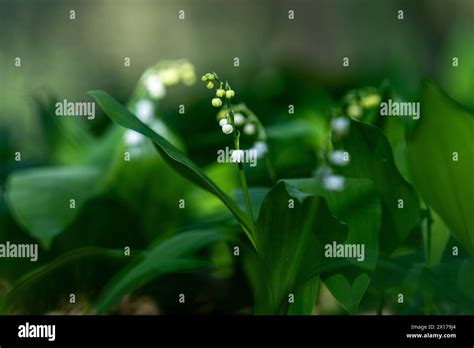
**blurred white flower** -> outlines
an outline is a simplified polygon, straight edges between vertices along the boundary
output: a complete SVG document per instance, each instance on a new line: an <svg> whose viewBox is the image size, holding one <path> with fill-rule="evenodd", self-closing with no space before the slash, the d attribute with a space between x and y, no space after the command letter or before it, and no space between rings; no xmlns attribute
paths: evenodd
<svg viewBox="0 0 474 348"><path fill-rule="evenodd" d="M159 73L159 77L162 82L166 85L173 85L178 83L180 79L180 77L178 69L174 68L170 68L162 70Z"/></svg>
<svg viewBox="0 0 474 348"><path fill-rule="evenodd" d="M168 128L167 127L163 122L163 121L159 119L155 119L150 126L151 129L160 135L163 136L168 132Z"/></svg>
<svg viewBox="0 0 474 348"><path fill-rule="evenodd" d="M235 113L234 116L234 122L236 126L242 126L245 122L245 116L240 113Z"/></svg>
<svg viewBox="0 0 474 348"><path fill-rule="evenodd" d="M345 166L349 163L350 159L349 153L345 151L339 150L335 150L329 154L329 161L333 164L339 166Z"/></svg>
<svg viewBox="0 0 474 348"><path fill-rule="evenodd" d="M145 138L143 135L135 131L128 129L127 129L124 135L124 137L126 145L131 146L136 146L142 144Z"/></svg>
<svg viewBox="0 0 474 348"><path fill-rule="evenodd" d="M347 113L350 117L354 118L358 118L361 116L362 116L363 111L361 107L356 103L351 103L347 108Z"/></svg>
<svg viewBox="0 0 474 348"><path fill-rule="evenodd" d="M145 79L144 83L147 90L150 95L154 98L160 99L161 98L165 96L166 92L165 86L159 76L155 74L149 74Z"/></svg>
<svg viewBox="0 0 474 348"><path fill-rule="evenodd" d="M244 151L242 150L233 150L231 154L232 162L236 163L240 163L244 161Z"/></svg>
<svg viewBox="0 0 474 348"><path fill-rule="evenodd" d="M344 117L340 116L342 117L337 117L331 120L331 126L333 133L337 136L342 136L347 134L349 130L350 124L350 122L348 118Z"/></svg>
<svg viewBox="0 0 474 348"><path fill-rule="evenodd" d="M326 189L332 191L342 191L344 190L345 182L345 178L341 176L335 175L330 175L323 178L323 184L325 188Z"/></svg>
<svg viewBox="0 0 474 348"><path fill-rule="evenodd" d="M267 144L263 141L258 141L253 145L252 149L256 151L258 160L259 159L262 158L268 151L268 149Z"/></svg>
<svg viewBox="0 0 474 348"><path fill-rule="evenodd" d="M254 124L252 123L247 123L244 127L244 129L243 130L246 135L251 135L255 134L256 130L256 128Z"/></svg>
<svg viewBox="0 0 474 348"><path fill-rule="evenodd" d="M219 122L219 125L222 127L228 123L227 119L226 118L222 118Z"/></svg>
<svg viewBox="0 0 474 348"><path fill-rule="evenodd" d="M150 100L146 99L142 99L137 102L135 106L136 112L137 117L143 122L147 124L152 120L154 113L154 105Z"/></svg>
<svg viewBox="0 0 474 348"><path fill-rule="evenodd" d="M181 79L184 84L188 86L189 86L195 83L196 79L196 75L194 70L194 66L188 62L185 62L181 67Z"/></svg>
<svg viewBox="0 0 474 348"><path fill-rule="evenodd" d="M379 105L381 101L381 99L380 95L376 94L365 95L361 100L361 106L367 109L373 108Z"/></svg>
<svg viewBox="0 0 474 348"><path fill-rule="evenodd" d="M333 172L332 168L326 165L324 165L320 167L313 171L313 175L317 178L323 178L332 174Z"/></svg>

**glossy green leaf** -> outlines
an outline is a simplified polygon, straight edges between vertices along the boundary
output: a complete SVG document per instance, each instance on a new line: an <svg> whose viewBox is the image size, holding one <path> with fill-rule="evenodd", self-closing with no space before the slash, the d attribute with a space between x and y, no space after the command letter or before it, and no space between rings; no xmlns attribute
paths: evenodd
<svg viewBox="0 0 474 348"><path fill-rule="evenodd" d="M382 249L388 251L396 249L407 237L420 220L419 202L418 197L414 189L400 174L395 165L391 147L383 133L376 127L353 120L351 120L349 134L339 141L334 141L335 147L348 151L350 155L350 163L340 170L347 178L369 178L374 182L381 196L382 204L382 234L380 240Z"/></svg>
<svg viewBox="0 0 474 348"><path fill-rule="evenodd" d="M54 237L61 233L73 220L87 200L99 193L102 188L103 180L100 169L90 166L76 166L74 167L54 167L26 170L12 174L7 181L6 190L6 196L11 212L20 225L24 227L27 233L40 242L44 248L49 248ZM74 199L75 208L71 208L70 199Z"/></svg>
<svg viewBox="0 0 474 348"><path fill-rule="evenodd" d="M289 295L302 296L309 281L319 274L327 260L324 256L324 245L336 241L340 243L346 239L346 226L332 216L326 202L323 198L305 194L289 186L284 182L279 182L269 193L265 198L262 204L257 222L258 237L257 241L258 251L258 262L253 263L259 268L260 275L257 279L255 293L255 311L259 314L274 314L295 313L290 308L293 304L289 302ZM308 312L314 304L302 312ZM301 299L295 299L295 303Z"/></svg>
<svg viewBox="0 0 474 348"><path fill-rule="evenodd" d="M353 259L347 259L348 267L339 273L328 273L323 275L323 281L333 295L349 313L354 314L358 312L359 304L369 285L371 275L376 265L379 251L379 237L382 213L381 201L377 189L370 179L346 179L344 190L340 192L325 190L320 181L314 178L306 178L304 179L290 179L284 181L305 193L324 197L327 201L332 214L348 226L348 238L343 242L349 244L360 244L364 246L364 260L360 261Z"/></svg>
<svg viewBox="0 0 474 348"><path fill-rule="evenodd" d="M429 206L434 209L447 225L452 233L470 253L474 255L474 185L472 185L474 174L474 115L456 103L431 82L424 82L421 97L421 116L415 129L408 142L408 156L413 182L420 194Z"/></svg>
<svg viewBox="0 0 474 348"><path fill-rule="evenodd" d="M210 262L202 260L192 255L195 252L203 248L219 241L225 240L226 236L218 231L192 231L180 233L160 242L144 253L141 258L118 273L108 284L97 304L97 312L103 313L112 307L121 297L137 288L162 275L170 273L187 272L210 266Z"/></svg>
<svg viewBox="0 0 474 348"><path fill-rule="evenodd" d="M95 98L103 110L113 121L122 126L133 130L151 139L154 143L156 148L167 163L183 176L195 184L217 196L229 209L240 223L247 234L251 241L253 241L249 219L231 198L226 194L192 161L170 143L143 123L125 107L118 102L104 91L90 91L89 94Z"/></svg>

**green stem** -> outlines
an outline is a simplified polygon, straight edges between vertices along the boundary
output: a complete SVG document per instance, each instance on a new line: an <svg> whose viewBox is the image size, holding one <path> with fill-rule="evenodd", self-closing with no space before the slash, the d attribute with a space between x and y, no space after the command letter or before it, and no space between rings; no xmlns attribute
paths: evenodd
<svg viewBox="0 0 474 348"><path fill-rule="evenodd" d="M236 106L236 110L240 112L244 112L248 117L251 122L257 123L258 133L258 139L267 143L267 135L263 126L259 119L252 110L249 109L246 104L242 103ZM272 163L269 157L269 154L265 154L265 160L266 166L270 179L274 185L277 181L277 177Z"/></svg>
<svg viewBox="0 0 474 348"><path fill-rule="evenodd" d="M245 173L243 166L243 164L239 162L238 165L239 173L239 177L243 193L248 214L251 221L252 235L255 242L254 247L255 245L256 250L258 245L257 235L254 217L250 199ZM230 102L227 98L227 103L230 121L233 128L233 132L234 140L235 150L240 150L239 140L240 136L239 132L236 128L234 121L234 113Z"/></svg>
<svg viewBox="0 0 474 348"><path fill-rule="evenodd" d="M257 245L257 236L254 218L252 209L250 201L250 196L248 190L245 174L242 163L238 162L239 176L244 196L246 206L249 217L251 221L250 226L251 230L248 231L247 227L241 225L250 241L256 250L258 250ZM232 135L233 134L235 150L240 150L239 141L240 135L235 125L234 118L234 114L230 100L224 97L227 106L228 114L227 120L230 121L233 129ZM216 73L213 73L215 77L215 83L219 84L220 88L224 87L224 81L220 80ZM230 89L230 86L226 80L225 85L225 89Z"/></svg>
<svg viewBox="0 0 474 348"><path fill-rule="evenodd" d="M238 163L239 172L239 176L242 188L244 195L246 206L251 222L251 226L253 230L253 235L255 242L256 246L258 245L255 222L251 205L250 196L248 190L248 188L245 174L242 163Z"/></svg>

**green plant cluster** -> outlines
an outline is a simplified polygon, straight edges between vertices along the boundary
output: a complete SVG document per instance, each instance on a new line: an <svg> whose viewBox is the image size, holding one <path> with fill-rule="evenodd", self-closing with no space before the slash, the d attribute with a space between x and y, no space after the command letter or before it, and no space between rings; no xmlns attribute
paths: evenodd
<svg viewBox="0 0 474 348"><path fill-rule="evenodd" d="M377 114L380 102L401 97L387 84L347 92L343 97L327 101L321 110L310 97L296 105L296 111L263 120L238 98L242 94L212 72L204 75L202 80L208 89L217 88L210 104L204 93L196 99L207 101L198 114L188 111L172 122L162 117L161 100L174 87L184 95L196 79L191 63L163 62L145 72L128 103L124 105L102 90L88 92L112 122L100 136L91 135L87 128L52 118L48 106L42 112L51 156L38 166L9 171L1 211L2 226L1 240L41 244L39 264L11 259L1 260L0 278L4 288L0 288L1 309L5 313L34 313L67 312L79 306L82 313L123 313L124 298L152 296L157 313L244 313L289 315L306 314L470 314L474 313L474 145L474 113L451 99L433 82L425 80L420 91L421 119L382 118ZM230 146L235 150L254 148L264 149L259 167L253 168L242 162L226 164L215 163L215 154L206 155L203 149ZM364 244L364 260L325 257L326 244ZM217 120L223 130L202 134L197 123ZM139 106L153 105L153 121L140 116ZM185 135L175 123L195 124ZM77 304L66 303L71 292L77 295ZM348 163L340 162L339 154L349 154ZM72 196L76 202L73 210L68 203ZM184 303L179 302L179 293L187 296ZM264 110L266 100L255 109Z"/></svg>

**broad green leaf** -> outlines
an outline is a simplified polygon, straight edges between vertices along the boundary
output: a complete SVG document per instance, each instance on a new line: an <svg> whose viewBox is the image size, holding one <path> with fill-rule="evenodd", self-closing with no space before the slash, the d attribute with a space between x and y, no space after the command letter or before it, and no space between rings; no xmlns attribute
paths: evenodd
<svg viewBox="0 0 474 348"><path fill-rule="evenodd" d="M305 194L289 186L284 182L279 182L269 193L265 198L262 204L257 222L258 240L258 256L254 265L258 267L259 277L253 277L256 286L255 293L255 312L259 314L283 314L295 311L290 310L289 295L302 296L309 281L320 273L324 263L328 262L324 255L324 245L335 241L339 243L346 239L346 227L331 215L326 202L323 198ZM302 312L309 312L309 307Z"/></svg>
<svg viewBox="0 0 474 348"><path fill-rule="evenodd" d="M382 202L382 234L380 240L382 250L392 251L398 247L407 237L420 220L419 200L412 186L404 179L395 166L391 147L383 133L376 127L353 120L351 120L349 134L339 141L333 141L335 146L350 153L350 163L340 170L347 178L369 178L374 182L381 196Z"/></svg>
<svg viewBox="0 0 474 348"><path fill-rule="evenodd" d="M189 185L188 195L185 202L189 202L189 206L193 215L198 219L209 219L211 215L232 219L233 217L218 197L208 191L204 191L200 187L193 185ZM213 182L224 192L231 197L234 189L239 186L239 180L238 171L235 165L218 163L214 163L203 168L204 171Z"/></svg>
<svg viewBox="0 0 474 348"><path fill-rule="evenodd" d="M263 201L266 196L271 189L267 187L252 187L248 189L253 213L257 216L259 215L260 208ZM241 209L245 209L245 200L244 195L242 190L236 190L234 194L235 199L237 203L241 208Z"/></svg>
<svg viewBox="0 0 474 348"><path fill-rule="evenodd" d="M449 229L445 225L441 218L432 210L431 215L432 220L431 231L429 238L429 261L430 265L434 265L439 263L442 259L443 254L447 244L449 240Z"/></svg>
<svg viewBox="0 0 474 348"><path fill-rule="evenodd" d="M12 214L19 225L24 227L29 234L41 242L44 247L49 248L55 236L63 232L75 219L86 201L107 190L112 183L117 171L123 163L123 151L121 151L121 142L123 130L118 126L110 128L102 138L94 142L93 146L89 146L88 151L74 161L78 162L73 166L58 166L41 168L15 172L10 176L6 189L6 195ZM75 208L70 208L70 199L75 199Z"/></svg>
<svg viewBox="0 0 474 348"><path fill-rule="evenodd" d="M77 161L83 159L96 145L94 138L87 128L86 123L76 118L55 116L56 103L59 98L57 95L51 95L46 92L44 98L39 95L35 97L37 113L40 118L44 140L50 160L59 165L68 165L77 164Z"/></svg>
<svg viewBox="0 0 474 348"><path fill-rule="evenodd" d="M123 129L117 126L113 126L108 128L101 138L95 141L94 145L83 159L82 159L76 164L94 166L102 168L104 171L108 171L112 174L113 168L123 164L123 134Z"/></svg>
<svg viewBox="0 0 474 348"><path fill-rule="evenodd" d="M434 83L425 82L422 89L421 100L421 116L415 129L408 142L408 159L414 185L428 205L442 218L452 233L473 256L474 252L474 187L473 183L474 171L474 115L457 104L439 89Z"/></svg>
<svg viewBox="0 0 474 348"><path fill-rule="evenodd" d="M322 279L333 295L349 313L354 314L358 312L359 304L369 285L371 276L377 261L379 250L379 237L382 214L382 209L379 195L377 189L370 179L346 179L344 191L340 192L325 190L320 181L314 178L306 178L304 179L289 179L285 182L303 192L324 197L328 203L331 213L341 221L348 225L348 237L343 243L350 244L360 244L364 246L364 261L357 261L350 259L345 260L350 267L345 268L341 273L328 273L323 275Z"/></svg>
<svg viewBox="0 0 474 348"><path fill-rule="evenodd" d="M309 121L302 119L294 119L293 121L282 123L278 123L270 126L265 129L267 136L273 140L289 139L291 140L298 139L306 137L312 139L314 142L314 138L322 133L322 130L319 128L323 128L324 124L318 124L316 123L322 119L320 118L314 118Z"/></svg>
<svg viewBox="0 0 474 348"><path fill-rule="evenodd" d="M371 279L368 273L355 271L350 271L343 273L339 273L325 277L324 283L329 290L342 306L351 314L357 314L360 302L362 298L365 294L370 283Z"/></svg>
<svg viewBox="0 0 474 348"><path fill-rule="evenodd" d="M474 314L474 284L472 275L474 270L474 258L468 257L469 258L445 262L437 265L430 268L426 267L422 270L422 277L417 280L423 290L431 292L435 299L434 304L443 301L448 301L455 308L450 310L458 314Z"/></svg>
<svg viewBox="0 0 474 348"><path fill-rule="evenodd" d="M458 283L459 287L463 293L465 295L474 302L474 259L472 258L464 260L464 261L459 269L458 278Z"/></svg>
<svg viewBox="0 0 474 348"><path fill-rule="evenodd" d="M40 242L44 248L49 248L54 237L61 233L73 220L87 200L99 193L103 185L102 171L92 166L76 166L74 167L52 167L27 170L13 173L8 179L6 187L6 196L11 212L20 225L24 227L27 233ZM71 208L71 199L76 208Z"/></svg>
<svg viewBox="0 0 474 348"><path fill-rule="evenodd" d="M320 282L319 276L317 276L313 279L311 279L298 290L295 294L294 304L289 305L287 315L309 315L313 314L314 309L318 295Z"/></svg>
<svg viewBox="0 0 474 348"><path fill-rule="evenodd" d="M76 306L83 310L90 310L92 300L98 296L99 292L105 285L110 277L134 257L125 257L122 251L115 251L97 248L83 248L69 252L23 276L8 293L2 306L2 312L18 314L43 314L49 311L68 309L69 294L73 293L80 297Z"/></svg>
<svg viewBox="0 0 474 348"><path fill-rule="evenodd" d="M123 161L123 152L128 150L123 148L112 180L111 191L125 203L129 211L138 220L137 229L141 230L147 240L152 241L159 236L176 229L182 222L192 208L192 204L186 195L190 188L196 187L184 178L177 176L175 171L170 167L157 155L152 143L147 141L140 149L140 155L132 156L130 162ZM180 199L185 199L186 209L176 209ZM120 131L124 129L114 124ZM220 209L224 209L220 203Z"/></svg>
<svg viewBox="0 0 474 348"><path fill-rule="evenodd" d="M448 64L440 66L439 74L440 85L445 89L448 94L458 101L470 108L474 108L474 78L474 47L472 44L472 28L468 25L457 25L450 29L449 39L443 47L440 57L440 61L447 62L453 62L455 57L459 57L459 65L454 68L451 64Z"/></svg>
<svg viewBox="0 0 474 348"><path fill-rule="evenodd" d="M151 139L154 143L156 148L167 163L183 176L195 184L217 196L228 208L233 214L242 226L248 237L254 243L249 219L231 198L226 194L193 162L164 138L159 135L142 122L125 107L118 102L104 91L90 91L89 94L95 98L103 110L113 121L122 126L133 130Z"/></svg>
<svg viewBox="0 0 474 348"><path fill-rule="evenodd" d="M195 252L209 245L226 239L226 235L217 231L207 230L201 231L197 230L180 233L167 239L163 240L144 253L141 258L128 266L117 274L108 284L97 304L96 308L99 313L103 313L109 309L122 297L126 294L154 279L164 274L182 272L188 272L210 266L210 262L202 260L192 255Z"/></svg>

